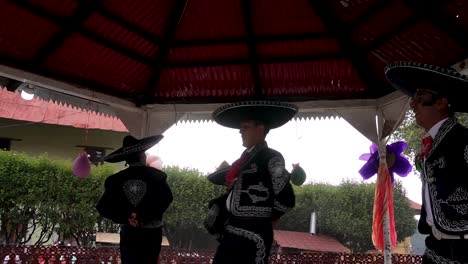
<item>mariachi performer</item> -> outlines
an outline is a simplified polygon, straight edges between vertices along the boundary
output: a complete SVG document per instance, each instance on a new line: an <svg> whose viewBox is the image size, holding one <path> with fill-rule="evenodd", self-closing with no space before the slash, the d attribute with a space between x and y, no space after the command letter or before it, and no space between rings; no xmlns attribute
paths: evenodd
<svg viewBox="0 0 468 264"><path fill-rule="evenodd" d="M423 263L468 263L468 129L459 124L453 112L468 112L468 103L465 101L468 95L468 78L454 71L430 65L407 62L399 62L386 67L385 72L387 79L395 87L413 98L410 105L415 115L416 123L427 132L422 145L421 150L417 157L417 163L421 169L422 187L422 198L423 204L418 226L420 233L429 235L426 239L426 250L423 257Z"/></svg>
<svg viewBox="0 0 468 264"><path fill-rule="evenodd" d="M101 216L121 225L120 240L121 259L123 264L144 264L157 263L162 241L162 221L163 215L173 200L172 194L166 180L166 174L160 170L147 166L145 151L159 142L164 136L158 135L139 140L131 136L126 136L123 141L123 147L108 155L104 160L112 163L126 161L128 168L110 176L106 179L104 192L96 207Z"/></svg>
<svg viewBox="0 0 468 264"><path fill-rule="evenodd" d="M227 189L226 194L211 201L209 205L210 209L205 224L209 232L216 235L220 243L216 252L213 264L246 263L267 263L273 239L273 225L278 219L295 205L295 197L290 181L290 175L285 166L285 162L282 154L268 147L265 138L270 129L280 127L291 119L297 113L297 106L285 103L262 101L253 101L229 104L217 109L213 114L213 118L219 125L240 130L243 145L246 149L240 158L229 167L220 170L208 177L212 183L225 185Z"/></svg>

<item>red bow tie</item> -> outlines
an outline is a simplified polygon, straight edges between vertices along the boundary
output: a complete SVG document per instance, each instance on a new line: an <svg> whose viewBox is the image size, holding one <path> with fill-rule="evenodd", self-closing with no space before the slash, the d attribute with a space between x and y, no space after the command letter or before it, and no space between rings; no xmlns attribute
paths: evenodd
<svg viewBox="0 0 468 264"><path fill-rule="evenodd" d="M232 184L232 183L239 175L239 171L242 165L248 160L249 156L249 152L245 151L244 152L240 158L233 163L230 170L228 172L225 179L225 184L228 185Z"/></svg>
<svg viewBox="0 0 468 264"><path fill-rule="evenodd" d="M422 141L421 151L419 155L419 159L421 160L427 156L431 148L433 142L433 138L431 136L427 136L423 138Z"/></svg>

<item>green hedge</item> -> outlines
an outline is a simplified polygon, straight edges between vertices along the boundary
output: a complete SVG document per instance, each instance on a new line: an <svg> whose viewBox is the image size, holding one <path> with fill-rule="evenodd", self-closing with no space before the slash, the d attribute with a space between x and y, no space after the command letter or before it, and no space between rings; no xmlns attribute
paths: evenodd
<svg viewBox="0 0 468 264"><path fill-rule="evenodd" d="M36 158L25 154L12 151L0 151L0 219L2 226L0 230L0 239L5 243L14 244L23 243L28 240L26 225L30 226L29 231L40 226L42 230L42 235L38 244L45 242L55 227L56 232L66 237L75 237L84 244L89 244L98 217L94 208L95 203L101 194L105 178L114 172L114 167L110 165L93 166L89 177L81 179L74 176L72 170L72 160L65 160L53 159L43 155ZM16 230L17 236L6 230Z"/></svg>

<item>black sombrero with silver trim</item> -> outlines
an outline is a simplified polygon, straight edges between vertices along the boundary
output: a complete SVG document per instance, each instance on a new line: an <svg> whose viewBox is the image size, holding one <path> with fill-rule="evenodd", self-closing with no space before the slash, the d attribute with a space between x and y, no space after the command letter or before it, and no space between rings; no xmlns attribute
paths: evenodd
<svg viewBox="0 0 468 264"><path fill-rule="evenodd" d="M466 101L466 96L468 96L468 77L453 70L433 65L411 62L397 62L386 66L385 71L386 78L391 84L395 88L410 96L414 96L417 90L421 89L434 91L436 93L447 97L452 110L456 112L468 112L468 105Z"/></svg>
<svg viewBox="0 0 468 264"><path fill-rule="evenodd" d="M113 152L106 156L103 160L107 162L114 163L124 161L127 157L137 153L143 152L147 150L158 143L163 137L163 135L159 135L147 137L139 140L132 136L128 134L123 140L122 147Z"/></svg>
<svg viewBox="0 0 468 264"><path fill-rule="evenodd" d="M270 129L273 129L282 126L294 117L298 110L297 106L292 104L272 101L246 101L244 102L240 102L228 104L221 107L214 111L212 115L213 119L219 124L226 127L238 129L240 128L240 122L248 120L252 120L264 122Z"/></svg>
<svg viewBox="0 0 468 264"><path fill-rule="evenodd" d="M223 161L218 167L215 172L212 173L207 176L207 179L212 183L216 185L224 185L225 183L225 179L227 174L231 168L231 166L225 161Z"/></svg>

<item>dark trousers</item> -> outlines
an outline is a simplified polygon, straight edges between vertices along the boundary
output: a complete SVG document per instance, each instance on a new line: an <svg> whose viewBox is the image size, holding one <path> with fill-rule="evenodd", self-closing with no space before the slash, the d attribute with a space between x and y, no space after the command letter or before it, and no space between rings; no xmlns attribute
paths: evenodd
<svg viewBox="0 0 468 264"><path fill-rule="evenodd" d="M162 236L162 228L137 228L129 226L125 226L121 228L120 237L120 249L122 264L157 264L157 263L161 248Z"/></svg>
<svg viewBox="0 0 468 264"><path fill-rule="evenodd" d="M468 240L457 240L447 239L437 240L431 235L425 239L426 246L426 250L423 256L423 264L444 263L452 263L456 264L458 263L463 264L468 263Z"/></svg>
<svg viewBox="0 0 468 264"><path fill-rule="evenodd" d="M254 227L256 228L249 228L233 226L228 225L221 240L214 257L213 264L267 264L273 239L273 232L271 223L267 223L265 224Z"/></svg>

